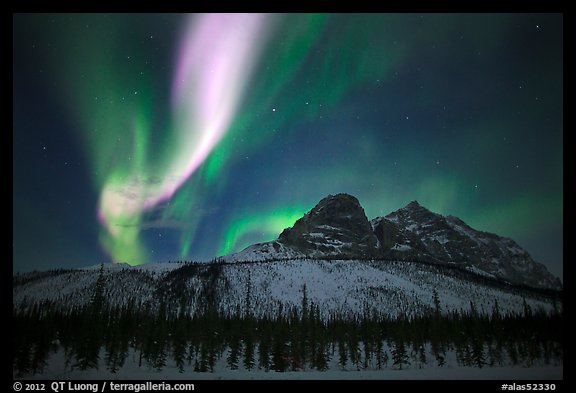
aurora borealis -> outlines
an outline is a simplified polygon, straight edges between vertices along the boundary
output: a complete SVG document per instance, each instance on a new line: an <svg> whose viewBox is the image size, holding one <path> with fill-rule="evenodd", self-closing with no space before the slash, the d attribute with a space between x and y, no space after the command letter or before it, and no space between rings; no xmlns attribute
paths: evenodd
<svg viewBox="0 0 576 393"><path fill-rule="evenodd" d="M563 245L563 19L561 14L199 14L14 14L13 19L13 266L16 271L93 265L103 261L135 264L172 260L205 260L241 249L252 243L271 240L328 194L346 192L358 197L369 218L386 214L416 200L433 211L458 216L474 228L513 238L555 274L562 277Z"/></svg>

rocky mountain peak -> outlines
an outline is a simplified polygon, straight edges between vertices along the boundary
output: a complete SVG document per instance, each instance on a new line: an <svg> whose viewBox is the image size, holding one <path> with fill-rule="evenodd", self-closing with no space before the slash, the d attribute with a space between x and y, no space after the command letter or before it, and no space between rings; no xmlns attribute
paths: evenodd
<svg viewBox="0 0 576 393"><path fill-rule="evenodd" d="M405 208L410 209L415 209L422 208L422 206L418 203L419 202L415 200L413 201L412 201L408 204L407 204Z"/></svg>
<svg viewBox="0 0 576 393"><path fill-rule="evenodd" d="M394 212L393 212L386 216L387 217L395 215L400 215L405 217L409 216L418 215L428 215L432 217L438 216L437 214L432 212L425 207L421 205L415 200L406 205L406 206Z"/></svg>
<svg viewBox="0 0 576 393"><path fill-rule="evenodd" d="M325 216L329 213L338 213L347 212L360 214L360 212L364 215L364 211L357 198L351 195L343 193L333 195L329 195L322 199L318 203L310 212L310 214L321 214Z"/></svg>
<svg viewBox="0 0 576 393"><path fill-rule="evenodd" d="M385 260L403 260L448 265L489 277L517 284L540 288L562 289L562 284L544 266L534 261L527 252L511 239L474 229L457 217L447 216L432 212L415 201L383 217L378 217L369 222L357 198L347 194L338 194L325 197L290 228L285 229L275 241L250 246L237 256L231 256L236 260L243 259L263 259L308 257L350 259L375 258Z"/></svg>
<svg viewBox="0 0 576 393"><path fill-rule="evenodd" d="M313 208L294 224L292 228L285 229L278 238L278 242L294 247L306 255L314 256L323 255L341 255L349 257L363 258L367 256L373 255L377 241L363 208L355 197L347 194L339 194L326 196Z"/></svg>

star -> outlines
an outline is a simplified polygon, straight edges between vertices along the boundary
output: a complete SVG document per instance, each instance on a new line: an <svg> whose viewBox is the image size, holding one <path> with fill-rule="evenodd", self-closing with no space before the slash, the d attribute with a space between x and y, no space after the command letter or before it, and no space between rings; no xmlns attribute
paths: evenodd
<svg viewBox="0 0 576 393"><path fill-rule="evenodd" d="M13 17L14 155L15 196L45 178L51 185L54 198L32 195L14 210L32 207L37 211L13 213L50 220L43 210L54 209L69 227L64 233L71 242L38 244L56 264L70 254L68 265L92 263L110 253L119 253L113 258L135 264L148 262L156 239L157 255L210 258L218 254L239 251L263 231L262 240L272 240L282 231L256 222L288 213L295 205L300 207L296 219L328 193L347 192L358 198L370 217L400 208L403 200L421 199L430 207L452 206L438 213L458 213L464 221L477 216L481 226L495 233L539 235L542 231L536 218L524 213L521 221L507 220L506 214L548 203L547 209L559 213L554 222L561 223L561 165L557 155L562 134L561 104L562 16L553 14L492 16L485 15L417 17L400 15L366 15L323 17L299 14L254 17L262 21L262 28L244 30L244 22L229 29L216 14L146 16L131 14L58 17L54 26L50 16L20 14ZM112 225L116 218L151 219L166 210L166 216L187 225L165 233L140 231L147 228ZM20 236L34 232L18 222L14 267L31 270L45 262L31 260ZM197 218L212 200L227 206L209 221ZM539 34L529 45L517 45L519 30L531 27ZM498 46L481 31L489 24L499 31ZM533 252L557 257L562 247L548 245ZM67 209L61 207L76 188L81 196ZM72 226L79 214L87 214L80 229ZM66 243L83 246L73 254ZM420 33L406 36L405 30L414 28ZM259 190L259 194L246 194L240 189ZM299 37L300 26L306 27L306 37ZM538 166L525 159L539 156ZM265 43L284 40L284 46ZM134 240L130 247L122 243L129 238ZM529 245L528 235L518 240ZM492 98L501 90L503 99Z"/></svg>

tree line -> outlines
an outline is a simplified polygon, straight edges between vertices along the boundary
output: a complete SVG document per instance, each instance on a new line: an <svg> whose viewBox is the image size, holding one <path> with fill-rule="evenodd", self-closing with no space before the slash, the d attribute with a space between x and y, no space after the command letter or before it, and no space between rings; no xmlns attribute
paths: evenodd
<svg viewBox="0 0 576 393"><path fill-rule="evenodd" d="M161 370L170 362L182 372L215 372L218 361L224 361L229 369L289 371L306 370L326 370L336 362L341 369L373 369L419 367L426 365L445 366L451 352L459 365L480 367L512 364L561 363L563 354L562 310L547 314L540 310L533 310L525 303L523 312L503 315L496 300L490 315L478 312L472 302L468 311L444 313L437 293L432 294L434 307L428 314L411 318L400 317L392 319L373 314L367 306L363 314L353 319L331 315L328 319L320 317L320 308L308 299L306 285L301 286L301 305L285 311L280 303L276 316L254 317L257 304L251 304L251 283L248 277L243 306L238 305L235 313L223 315L210 300L210 283L219 273L217 265L204 273L206 285L201 289L206 300L202 310L192 315L162 300L159 306L129 304L114 306L107 303L104 293L105 282L102 268L94 286L89 304L65 313L56 304L47 301L14 310L13 369L15 377L44 372L53 353L63 351L67 368L83 370L104 367L112 372L118 372L131 357L141 366ZM181 289L176 275L171 282L172 289Z"/></svg>

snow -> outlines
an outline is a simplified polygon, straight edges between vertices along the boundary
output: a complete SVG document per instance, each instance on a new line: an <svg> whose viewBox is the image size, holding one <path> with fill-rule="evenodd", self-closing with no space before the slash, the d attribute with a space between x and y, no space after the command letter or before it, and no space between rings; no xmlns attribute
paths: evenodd
<svg viewBox="0 0 576 393"><path fill-rule="evenodd" d="M384 218L392 222L397 224L399 223L399 219L397 215L390 215Z"/></svg>
<svg viewBox="0 0 576 393"><path fill-rule="evenodd" d="M328 225L324 225L325 224L321 225L317 225L316 228L327 229L325 230L334 231L338 231L341 229Z"/></svg>
<svg viewBox="0 0 576 393"><path fill-rule="evenodd" d="M525 254L526 252L519 247L515 245L513 246L508 246L507 249L512 255L517 255L521 256Z"/></svg>
<svg viewBox="0 0 576 393"><path fill-rule="evenodd" d="M280 304L285 313L294 308L300 311L305 287L309 305L319 306L320 318L325 320L335 314L345 318L357 318L367 312L393 318L400 316L409 318L431 312L434 308L433 293L437 292L443 313L471 310L471 299L481 315L490 313L497 299L500 313L523 313L524 301L534 310L553 311L552 302L527 292L513 291L466 280L438 267L414 262L298 259L267 262L230 263L219 265L221 270L214 284L216 307L225 314L233 315L239 307L244 310L248 284L250 288L251 313L256 317L277 316ZM226 365L226 352L217 362L214 373L193 373L190 366L181 374L169 356L166 367L159 372L146 366L138 367L138 357L132 348L123 367L116 375L108 371L102 362L99 369L86 371L70 370L61 349L50 356L44 373L25 377L35 379L243 379L562 379L562 364L546 364L536 361L533 365L522 364L513 366L506 361L492 367L475 368L458 366L454 352L448 351L446 367L436 367L431 357L428 364L420 364L415 359L403 370L395 370L390 363L381 371L372 362L362 371L357 364L348 363L342 367L338 363L338 349L331 353L328 372L309 370L281 373L258 370L229 370ZM13 286L13 308L17 309L46 300L54 301L67 310L87 304L90 300L94 285L100 273L98 269L68 270L38 277ZM147 303L153 306L159 302L158 288L170 282L168 272L184 265L177 263L143 265L129 268L104 269L105 295L112 305L125 305L131 303L138 307ZM202 279L196 275L189 275L185 281L185 290L189 297L188 312L193 313L202 305Z"/></svg>
<svg viewBox="0 0 576 393"><path fill-rule="evenodd" d="M117 262L119 263L107 263L103 265L105 270L120 270L126 268L131 268L132 266L127 263L121 262ZM102 264L91 265L93 266L76 268L79 270L98 270L101 268Z"/></svg>
<svg viewBox="0 0 576 393"><path fill-rule="evenodd" d="M246 248L242 251L237 253L231 254L221 257L221 261L228 262L255 261L263 261L269 259L294 259L302 256L301 254L290 248L286 247L280 242L272 241L271 242L255 244Z"/></svg>
<svg viewBox="0 0 576 393"><path fill-rule="evenodd" d="M407 226L406 227L405 229L409 231L414 233L418 233L417 228L418 228L418 224L416 223L412 223Z"/></svg>
<svg viewBox="0 0 576 393"><path fill-rule="evenodd" d="M483 237L477 235L481 234L480 233L471 229L466 228L455 221L455 219L448 217L445 222L453 229L462 235L469 238L477 244L480 245L489 243L489 240Z"/></svg>
<svg viewBox="0 0 576 393"><path fill-rule="evenodd" d="M182 265L174 262L149 263L138 265L131 265L127 263L118 262L120 263L109 263L103 264L104 270L108 272L118 271L126 269L135 269L159 273L170 271L181 266ZM75 270L94 271L99 271L102 265L100 264L87 267L82 267Z"/></svg>
<svg viewBox="0 0 576 393"><path fill-rule="evenodd" d="M238 370L230 370L226 365L225 355L216 362L215 372L193 372L191 366L185 366L185 370L181 373L172 360L168 359L165 367L160 371L146 366L138 367L138 357L135 352L129 353L124 366L115 373L109 372L101 360L98 369L80 370L72 370L66 365L63 351L59 350L56 354L52 355L43 373L15 378L24 379L84 380L88 379L101 380L271 380L412 380L557 380L563 379L563 366L556 364L534 364L529 367L525 364L486 367L480 368L459 366L449 359L455 356L448 356L448 363L443 367L428 364L408 366L401 370L390 367L380 369L368 369L360 370L356 367L347 367L343 370L337 363L338 355L337 351L330 361L328 370L324 371L310 370L279 372L262 370L256 367L251 370L247 370L240 364Z"/></svg>
<svg viewBox="0 0 576 393"><path fill-rule="evenodd" d="M136 269L151 272L158 273L162 273L166 272L171 271L182 266L181 264L175 263L146 263L148 264L137 265L132 268Z"/></svg>
<svg viewBox="0 0 576 393"><path fill-rule="evenodd" d="M441 233L443 234L434 234L436 235L429 237L430 241L436 241L441 244L445 244L449 242L448 238L447 238L445 233Z"/></svg>
<svg viewBox="0 0 576 393"><path fill-rule="evenodd" d="M392 248L393 250L402 251L408 251L412 249L412 247L408 245L402 244L395 244Z"/></svg>
<svg viewBox="0 0 576 393"><path fill-rule="evenodd" d="M529 293L516 292L465 280L437 267L413 262L334 260L297 259L267 262L223 264L219 280L215 282L218 306L226 314L233 314L238 306L243 307L247 285L251 283L251 302L258 305L254 316L276 316L281 303L286 312L292 307L301 308L302 288L306 284L309 301L319 306L322 318L326 319L332 312L350 318L363 315L366 310L394 318L399 315L416 316L429 312L433 307L433 291L437 291L442 304L442 312L469 310L472 299L478 309L491 311L497 299L502 313L522 313L524 297L533 310L553 311L552 303ZM78 270L31 280L13 287L13 308L17 309L46 300L57 302L63 307L72 308L84 306L89 302L99 272L95 270ZM122 270L105 272L105 296L112 305L159 303L157 289L166 279L167 272L183 265L171 262L171 264L145 265ZM188 311L193 314L202 302L202 280L197 276L190 276L185 283L190 299Z"/></svg>
<svg viewBox="0 0 576 393"><path fill-rule="evenodd" d="M492 278L496 278L497 277L492 274L488 273L485 271L477 268L473 266L467 266L466 269L467 270L476 274L483 276Z"/></svg>

